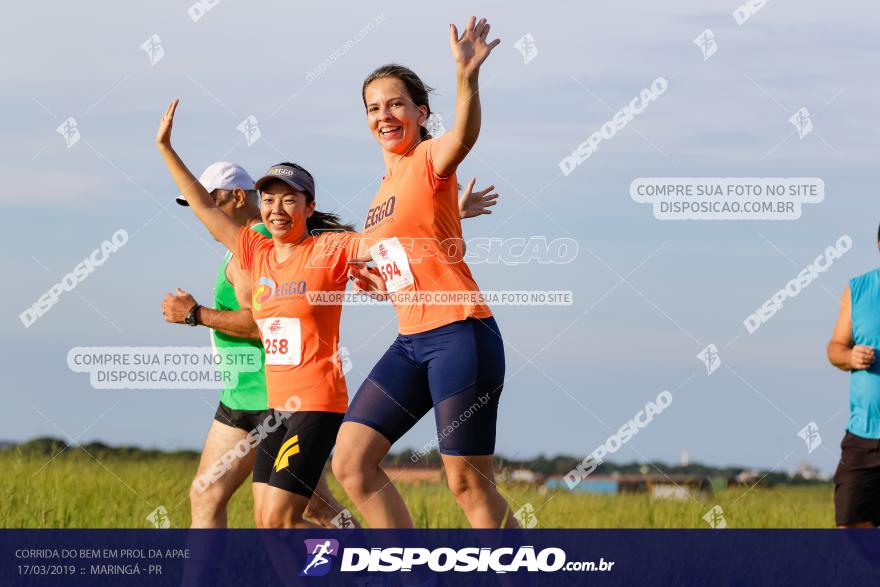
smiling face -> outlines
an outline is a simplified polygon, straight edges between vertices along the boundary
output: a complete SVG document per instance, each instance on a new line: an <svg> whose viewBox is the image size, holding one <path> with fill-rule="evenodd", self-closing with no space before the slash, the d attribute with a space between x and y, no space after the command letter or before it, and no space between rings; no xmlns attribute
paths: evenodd
<svg viewBox="0 0 880 587"><path fill-rule="evenodd" d="M400 155L406 153L420 138L420 127L426 121L428 114L427 105L416 106L402 81L392 77L384 77L373 81L365 88L364 95L369 127L373 135L384 150Z"/></svg>
<svg viewBox="0 0 880 587"><path fill-rule="evenodd" d="M296 190L282 181L270 181L261 189L260 210L263 222L273 237L282 241L293 242L297 241L307 234L306 219L312 215L315 205L314 201L309 202L305 193Z"/></svg>

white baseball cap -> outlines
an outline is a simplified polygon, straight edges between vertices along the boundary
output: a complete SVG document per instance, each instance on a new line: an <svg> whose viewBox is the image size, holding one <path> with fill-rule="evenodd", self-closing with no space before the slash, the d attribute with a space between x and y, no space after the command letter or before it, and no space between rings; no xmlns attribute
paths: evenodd
<svg viewBox="0 0 880 587"><path fill-rule="evenodd" d="M217 189L232 190L238 188L245 190L255 190L255 182L244 168L238 165L228 162L217 162L210 165L201 175L198 180L209 193ZM182 194L176 197L177 203L182 206L189 206L185 198Z"/></svg>

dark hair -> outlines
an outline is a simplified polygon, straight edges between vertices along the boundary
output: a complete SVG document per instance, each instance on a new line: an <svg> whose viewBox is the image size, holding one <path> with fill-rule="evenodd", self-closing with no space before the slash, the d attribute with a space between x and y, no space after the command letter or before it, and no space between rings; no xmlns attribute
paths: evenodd
<svg viewBox="0 0 880 587"><path fill-rule="evenodd" d="M379 79L392 78L400 80L405 86L411 100L417 106L425 106L427 110L427 116L430 117L431 111L428 95L434 90L422 81L415 72L404 66L392 63L380 67L375 70L364 80L362 88L362 98L366 109L365 91L369 84ZM420 137L424 140L430 139L431 135L425 126L420 126Z"/></svg>
<svg viewBox="0 0 880 587"><path fill-rule="evenodd" d="M351 224L343 223L337 214L314 210L312 216L308 218L306 222L307 230L310 234L315 234L322 231L341 231L354 232L356 228ZM314 180L314 176L305 168L298 164L290 162L282 162L275 165L282 165L297 168L301 170ZM314 195L304 191L308 203L315 201Z"/></svg>
<svg viewBox="0 0 880 587"><path fill-rule="evenodd" d="M337 214L333 213L323 212L315 210L310 218L306 218L307 229L309 233L315 235L323 231L334 231L355 232L354 225L347 223L343 223Z"/></svg>

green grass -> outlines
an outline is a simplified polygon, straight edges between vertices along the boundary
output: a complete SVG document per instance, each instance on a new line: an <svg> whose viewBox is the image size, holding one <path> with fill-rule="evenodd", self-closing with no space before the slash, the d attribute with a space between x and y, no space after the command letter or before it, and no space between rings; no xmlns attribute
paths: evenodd
<svg viewBox="0 0 880 587"><path fill-rule="evenodd" d="M186 527L189 523L188 487L198 463L192 458L164 456L139 461L109 457L99 463L74 447L47 464L48 458L21 455L13 451L0 453L0 496L0 527L17 528L149 527L145 517L159 505L165 506L174 527ZM702 516L716 503L723 508L728 527L796 527L827 528L833 526L833 489L830 484L796 487L756 488L732 488L687 501L653 500L644 494L608 495L571 494L564 491L539 492L536 488L519 485L501 485L500 489L515 510L529 502L536 511L538 527L605 528L707 528ZM401 485L399 489L409 506L417 527L467 527L466 520L445 485ZM229 504L229 527L253 527L249 486L244 486ZM331 478L331 488L342 503L354 511L339 485Z"/></svg>

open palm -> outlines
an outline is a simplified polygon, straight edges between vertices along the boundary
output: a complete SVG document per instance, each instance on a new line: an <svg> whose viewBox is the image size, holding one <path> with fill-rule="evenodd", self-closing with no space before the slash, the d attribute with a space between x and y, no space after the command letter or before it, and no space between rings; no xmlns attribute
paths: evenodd
<svg viewBox="0 0 880 587"><path fill-rule="evenodd" d="M171 134L175 112L180 100L174 99L169 105L161 120L159 128L157 132L156 140L159 145L170 146L171 142Z"/></svg>
<svg viewBox="0 0 880 587"><path fill-rule="evenodd" d="M453 24L450 28L450 46L454 59L460 70L467 74L476 72L494 48L501 42L499 38L487 44L487 36L491 27L484 17L478 21L472 16L469 20L463 32L460 37L457 27Z"/></svg>
<svg viewBox="0 0 880 587"><path fill-rule="evenodd" d="M463 219L471 218L485 214L493 214L489 208L496 205L498 197L498 193L494 193L495 186L491 185L482 190L476 191L474 189L476 180L473 177L466 186L459 200L460 217Z"/></svg>

